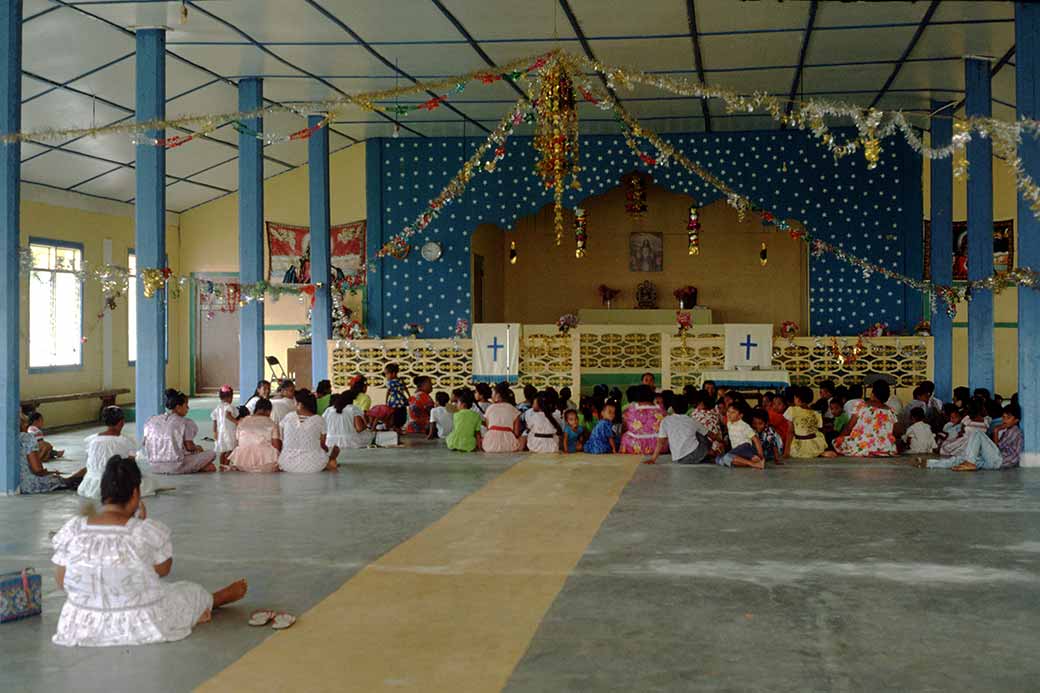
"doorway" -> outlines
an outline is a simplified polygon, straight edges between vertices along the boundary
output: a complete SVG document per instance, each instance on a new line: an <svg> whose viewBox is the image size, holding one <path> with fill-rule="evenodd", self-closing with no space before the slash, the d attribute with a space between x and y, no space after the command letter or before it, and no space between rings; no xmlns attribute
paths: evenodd
<svg viewBox="0 0 1040 693"><path fill-rule="evenodd" d="M485 259L483 255L473 254L473 297L472 318L474 323L485 323Z"/></svg>
<svg viewBox="0 0 1040 693"><path fill-rule="evenodd" d="M224 383L237 387L239 373L239 318L236 305L230 311L225 298L219 291L203 296L200 282L195 282L193 300L195 331L195 389L197 393L216 392ZM218 283L226 280L225 275L211 274L198 274L197 279L210 280Z"/></svg>

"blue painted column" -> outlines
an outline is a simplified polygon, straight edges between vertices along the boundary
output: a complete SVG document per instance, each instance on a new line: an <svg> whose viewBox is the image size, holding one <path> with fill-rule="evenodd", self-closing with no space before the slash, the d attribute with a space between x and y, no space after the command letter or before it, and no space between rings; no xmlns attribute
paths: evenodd
<svg viewBox="0 0 1040 693"><path fill-rule="evenodd" d="M1025 440L1022 464L1028 466L1040 466L1040 288L1023 288L1018 289L1018 393L1023 415L1022 426ZM1016 100L1017 118L1040 119L1040 5L1027 2L1017 2L1015 13L1016 49ZM1018 227L1018 266L1040 270L1040 224L1027 201L1020 194L1017 207ZM1034 135L1023 135L1019 150L1025 171L1035 180L1040 179L1040 144Z"/></svg>
<svg viewBox="0 0 1040 693"><path fill-rule="evenodd" d="M263 140L250 133L240 133L238 169L239 183L239 274L241 283L255 283L264 279L264 200L263 177ZM265 349L264 336L264 302L250 301L240 310L239 359L239 392L243 402L249 398L259 380L263 378ZM262 79L246 78L239 81L239 110L245 112L261 108L263 100ZM263 132L263 119L259 117L243 120L243 124L250 130L259 133Z"/></svg>
<svg viewBox="0 0 1040 693"><path fill-rule="evenodd" d="M934 283L948 285L952 283L953 248L952 227L953 185L952 158L930 160L930 226L931 230L930 251L931 278ZM937 397L944 402L952 401L953 373L952 319L947 314L945 304L935 300L930 318L934 349L934 379ZM952 112L946 110L930 120L931 145L934 149L950 145L953 129ZM932 101L931 108L934 113L948 104L940 101Z"/></svg>
<svg viewBox="0 0 1040 693"><path fill-rule="evenodd" d="M968 172L967 195L968 271L968 280L985 279L993 274L993 202L992 145L989 139L974 135L967 145ZM972 293L968 311L968 385L972 388L986 388L992 392L994 385L994 324L992 291L979 290ZM991 65L987 59L969 58L965 60L966 112L968 116L991 116Z"/></svg>
<svg viewBox="0 0 1040 693"><path fill-rule="evenodd" d="M20 410L20 295L21 279L19 274L20 214L20 143L0 144L0 264L0 353L0 439L0 494L14 493L19 486L20 468L18 457L20 453L19 432L15 426ZM0 3L0 135L21 131L22 0L10 0Z"/></svg>
<svg viewBox="0 0 1040 693"><path fill-rule="evenodd" d="M329 149L328 128L322 127L310 136L308 143L309 179L311 282L323 285L316 289L311 321L312 335L312 388L322 379L328 378L329 368L327 347L331 334L331 314L329 285L331 270ZM312 116L307 120L310 128L321 122L322 116Z"/></svg>
<svg viewBox="0 0 1040 693"><path fill-rule="evenodd" d="M139 441L143 433L143 427L148 418L162 412L165 386L165 310L164 291L158 291L150 298L144 297L144 282L139 280L137 284L137 352L135 383L136 429ZM163 268L166 264L165 209L165 149L142 141L136 147L135 249L138 269ZM165 118L165 34L163 29L139 29L136 34L136 117L139 122ZM165 130L147 130L142 138L163 138Z"/></svg>
<svg viewBox="0 0 1040 693"><path fill-rule="evenodd" d="M365 290L366 303L364 316L366 329L371 336L384 336L383 323L383 284L382 280L383 260L378 258L377 254L383 243L383 159L386 142L385 138L371 138L364 143L366 159L366 260L368 266Z"/></svg>

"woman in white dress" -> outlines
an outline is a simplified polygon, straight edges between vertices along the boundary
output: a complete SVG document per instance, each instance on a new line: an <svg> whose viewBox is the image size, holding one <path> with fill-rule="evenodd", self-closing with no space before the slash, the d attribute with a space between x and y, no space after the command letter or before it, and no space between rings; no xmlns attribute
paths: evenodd
<svg viewBox="0 0 1040 693"><path fill-rule="evenodd" d="M187 395L170 388L165 396L166 413L152 417L146 422L143 433L143 445L146 457L154 474L184 474L202 472L216 472L214 463L216 453L204 450L194 443L193 439L198 432L198 425L186 417L189 410Z"/></svg>
<svg viewBox="0 0 1040 693"><path fill-rule="evenodd" d="M78 495L97 501L101 500L101 480L108 461L114 456L134 458L137 448L136 442L132 439L122 435L125 422L124 410L117 406L107 406L102 413L102 420L107 429L86 439L87 447L86 475L78 488ZM140 496L155 495L157 485L154 478L145 467L138 463L141 474Z"/></svg>
<svg viewBox="0 0 1040 693"><path fill-rule="evenodd" d="M300 473L314 473L322 471L335 471L337 467L338 448L334 447L330 451L326 443L326 429L325 420L316 414L317 405L315 396L307 390L301 390L296 393L297 411L285 416L279 424L282 442L282 448L279 458L279 467L283 472Z"/></svg>
<svg viewBox="0 0 1040 693"><path fill-rule="evenodd" d="M341 450L367 448L373 443L375 434L368 426L364 414L354 403L358 393L352 390L333 396L331 404L322 415L325 420L326 428L326 446L336 447Z"/></svg>
<svg viewBox="0 0 1040 693"><path fill-rule="evenodd" d="M190 635L194 626L210 621L212 609L240 600L247 593L246 580L239 580L211 594L199 585L189 582L162 583L159 579L168 575L172 567L171 531L164 524L147 518L146 509L140 499L140 471L134 459L115 457L107 463L101 482L101 493L104 504L99 513L91 517L78 516L67 522L53 539L57 586L67 594L52 642L66 646L128 646L180 640Z"/></svg>

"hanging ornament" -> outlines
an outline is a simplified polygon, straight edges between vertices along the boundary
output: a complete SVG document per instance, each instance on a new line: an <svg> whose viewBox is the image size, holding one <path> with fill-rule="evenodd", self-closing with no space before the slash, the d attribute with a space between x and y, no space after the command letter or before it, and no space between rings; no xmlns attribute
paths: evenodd
<svg viewBox="0 0 1040 693"><path fill-rule="evenodd" d="M863 141L864 155L867 162L866 169L871 170L876 169L879 161L881 148L878 138L868 138Z"/></svg>
<svg viewBox="0 0 1040 693"><path fill-rule="evenodd" d="M689 207L689 217L687 226L688 238L688 254L694 256L699 254L699 249L700 239L699 237L701 226L699 219L699 211L697 205L694 204Z"/></svg>
<svg viewBox="0 0 1040 693"><path fill-rule="evenodd" d="M786 173L788 172L788 168L785 160L782 164L781 171L782 173Z"/></svg>
<svg viewBox="0 0 1040 693"><path fill-rule="evenodd" d="M510 245L509 258L509 263L512 265L516 265L518 258L518 254L516 248L516 241L511 241Z"/></svg>
<svg viewBox="0 0 1040 693"><path fill-rule="evenodd" d="M638 172L634 172L624 177L626 201L625 209L629 216L635 218L641 218L647 211L647 205L646 190L642 178Z"/></svg>
<svg viewBox="0 0 1040 693"><path fill-rule="evenodd" d="M536 168L546 188L554 189L554 222L557 246L561 245L563 230L563 196L566 185L566 177L570 175L573 187L580 186L577 178L579 171L578 117L575 105L574 87L563 61L558 57L553 59L544 72L538 98L534 103L537 112L536 129L533 145L540 156Z"/></svg>
<svg viewBox="0 0 1040 693"><path fill-rule="evenodd" d="M575 215L574 227L575 245L575 258L581 258L586 255L587 245L587 232L586 223L587 225L586 211L580 207L574 209Z"/></svg>
<svg viewBox="0 0 1040 693"><path fill-rule="evenodd" d="M766 242L763 241L761 244L761 248L759 254L759 259L761 267L766 267L768 263L768 254Z"/></svg>

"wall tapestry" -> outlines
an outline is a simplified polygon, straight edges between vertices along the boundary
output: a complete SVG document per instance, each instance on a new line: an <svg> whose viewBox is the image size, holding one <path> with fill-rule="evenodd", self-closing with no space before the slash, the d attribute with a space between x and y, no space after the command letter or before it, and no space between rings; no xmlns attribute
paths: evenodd
<svg viewBox="0 0 1040 693"><path fill-rule="evenodd" d="M310 228L266 221L269 256L269 266L268 281L273 284L311 284L310 269ZM359 273L364 269L366 241L366 220L361 220L331 226L331 249L332 279L336 280Z"/></svg>

